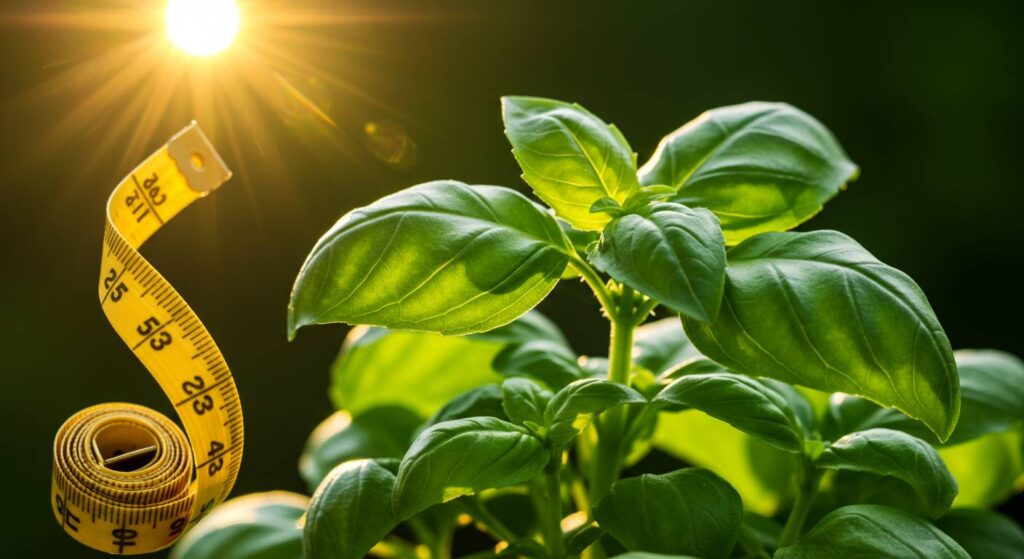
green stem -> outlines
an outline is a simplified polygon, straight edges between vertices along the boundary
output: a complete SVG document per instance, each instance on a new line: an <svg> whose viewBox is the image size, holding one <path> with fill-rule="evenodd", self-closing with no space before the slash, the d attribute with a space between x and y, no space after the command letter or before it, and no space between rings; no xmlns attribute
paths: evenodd
<svg viewBox="0 0 1024 559"><path fill-rule="evenodd" d="M597 272L584 260L576 254L571 255L571 264L575 270L579 273L586 283L590 286L599 302L609 317L614 316L615 306L610 292L605 283Z"/></svg>
<svg viewBox="0 0 1024 559"><path fill-rule="evenodd" d="M590 489L591 502L597 504L619 477L626 425L627 411L624 407L616 407L605 412L600 419L599 438L594 459L594 466ZM609 380L628 385L632 364L633 334L635 329L634 308L634 290L623 285L618 306L613 313L608 313L612 319L609 354Z"/></svg>
<svg viewBox="0 0 1024 559"><path fill-rule="evenodd" d="M779 547L784 547L796 543L802 533L807 517L819 488L821 474L806 457L802 462L800 471L798 475L798 491L793 505L779 540Z"/></svg>
<svg viewBox="0 0 1024 559"><path fill-rule="evenodd" d="M643 323L660 303L656 299L648 298L637 306L634 316L635 316L634 325L638 326Z"/></svg>
<svg viewBox="0 0 1024 559"><path fill-rule="evenodd" d="M517 536L489 511L485 505L476 495L459 498L455 503L466 513L470 515L483 530L499 540L508 542L512 542L518 539Z"/></svg>
<svg viewBox="0 0 1024 559"><path fill-rule="evenodd" d="M546 508L544 516L544 540L547 545L551 559L561 559L565 554L564 544L562 536L561 523L563 516L561 487L560 483L561 461L561 456L552 456L551 464L545 473L546 500L544 504Z"/></svg>

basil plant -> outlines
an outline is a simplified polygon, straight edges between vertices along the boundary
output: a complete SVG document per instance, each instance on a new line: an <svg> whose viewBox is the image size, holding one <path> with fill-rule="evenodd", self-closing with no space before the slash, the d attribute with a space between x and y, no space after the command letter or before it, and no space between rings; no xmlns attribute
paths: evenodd
<svg viewBox="0 0 1024 559"><path fill-rule="evenodd" d="M177 546L174 557L354 559L362 556L441 559L452 557L657 557L821 559L839 557L1024 557L1024 531L992 508L1013 494L1023 472L1024 363L996 350L955 351L916 282L839 231L795 231L858 176L858 168L820 121L785 103L750 103L710 110L665 137L642 167L622 131L576 104L541 98L507 97L501 100L506 134L534 199L507 187L442 180L413 186L344 215L315 245L297 277L288 310L289 334L307 325L342 322L355 325L332 368L331 397L338 410L313 432L298 466L313 496L250 500L249 514L215 512ZM586 282L611 326L607 356L578 356L557 326L533 310L560 281Z"/></svg>

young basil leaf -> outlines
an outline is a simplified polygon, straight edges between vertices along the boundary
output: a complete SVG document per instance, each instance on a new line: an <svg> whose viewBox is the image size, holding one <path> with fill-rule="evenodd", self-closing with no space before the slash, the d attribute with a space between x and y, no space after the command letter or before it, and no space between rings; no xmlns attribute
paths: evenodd
<svg viewBox="0 0 1024 559"><path fill-rule="evenodd" d="M658 203L615 219L606 227L597 246L589 252L589 258L596 266L614 278L659 301L673 310L701 321L709 321L717 317L724 287L726 260L723 237L716 217L706 209L693 209L674 203Z"/></svg>
<svg viewBox="0 0 1024 559"><path fill-rule="evenodd" d="M817 231L806 233L765 233L752 238L730 251L723 308L719 318L711 325L683 317L684 329L695 346L712 359L740 373L765 376L825 391L858 394L880 403L896 407L923 422L943 440L951 435L959 413L960 393L957 371L949 343L923 292L908 276L880 262L848 236L832 231Z"/></svg>
<svg viewBox="0 0 1024 559"><path fill-rule="evenodd" d="M685 411L678 413L660 413L653 439L656 448L680 460L712 470L729 482L741 495L745 509L768 517L777 514L783 504L793 498L793 477L797 472L799 459L797 455L774 448L736 429L724 422L697 411Z"/></svg>
<svg viewBox="0 0 1024 559"><path fill-rule="evenodd" d="M778 549L773 559L833 559L837 557L900 557L924 559L971 559L967 552L953 540L927 521L900 510L879 505L852 505L835 510L826 516L794 545Z"/></svg>
<svg viewBox="0 0 1024 559"><path fill-rule="evenodd" d="M559 390L551 399L544 412L545 425L548 429L548 438L555 448L563 448L577 436L590 422L594 417L607 409L621 405L647 402L643 395L626 385L598 378L589 378L576 381Z"/></svg>
<svg viewBox="0 0 1024 559"><path fill-rule="evenodd" d="M727 244L734 245L760 232L789 230L821 211L823 205L858 175L858 168L848 158L832 135L818 120L787 104L754 102L710 110L664 138L650 160L638 171L643 185L665 184L675 186L679 191L674 201L691 206L708 208L720 217Z"/></svg>
<svg viewBox="0 0 1024 559"><path fill-rule="evenodd" d="M495 358L492 364L493 368L506 377L527 377L535 379L554 389L559 389L570 383L583 377L584 373L578 363L578 357L572 349L563 344L545 339L537 339L522 344L506 346Z"/></svg>
<svg viewBox="0 0 1024 559"><path fill-rule="evenodd" d="M657 403L667 403L694 408L728 423L734 427L780 450L802 454L804 447L804 428L786 399L771 387L749 377L730 373L709 373L683 376L662 390L653 401Z"/></svg>
<svg viewBox="0 0 1024 559"><path fill-rule="evenodd" d="M625 211L623 207L615 199L608 197L603 197L592 203L590 210L591 213L605 213L613 217L617 217L623 215Z"/></svg>
<svg viewBox="0 0 1024 559"><path fill-rule="evenodd" d="M994 507L1021 490L1017 482L1024 474L1024 434L1017 430L991 434L963 443L938 449L939 453L952 474L960 483L960 492L953 504L954 507Z"/></svg>
<svg viewBox="0 0 1024 559"><path fill-rule="evenodd" d="M532 381L524 378L512 378L505 381L502 385L501 390L503 397L503 407L509 419L514 423L523 424L530 422L539 426L544 424L544 411L552 394Z"/></svg>
<svg viewBox="0 0 1024 559"><path fill-rule="evenodd" d="M361 559L377 543L388 535L398 525L398 520L392 512L392 494L395 482L395 475L372 460L359 460L345 463L332 470L314 494L307 514L303 540L305 559Z"/></svg>
<svg viewBox="0 0 1024 559"><path fill-rule="evenodd" d="M678 318L672 317L648 323L637 328L634 334L634 362L638 365L657 375L661 374L683 362L701 355L686 336Z"/></svg>
<svg viewBox="0 0 1024 559"><path fill-rule="evenodd" d="M639 188L633 151L619 132L579 105L548 99L529 97L502 97L502 104L506 134L513 147L513 153L523 172L523 178L543 200L555 210L557 214L579 229L600 231L611 218L606 214L590 213L591 206L600 198L609 197L621 203Z"/></svg>
<svg viewBox="0 0 1024 559"><path fill-rule="evenodd" d="M742 516L742 503L739 495L728 483L710 471L697 468L687 468L664 475L647 474L617 481L593 511L600 526L628 550L672 554L688 554L709 559L728 557L737 540Z"/></svg>
<svg viewBox="0 0 1024 559"><path fill-rule="evenodd" d="M571 556L577 556L583 554L585 550L600 539L605 534L604 530L594 523L590 523L565 534L565 543L566 553Z"/></svg>
<svg viewBox="0 0 1024 559"><path fill-rule="evenodd" d="M1024 559L1024 530L1012 519L1000 513L979 509L955 509L933 523L941 530L953 539L974 558L991 558Z"/></svg>
<svg viewBox="0 0 1024 559"><path fill-rule="evenodd" d="M182 537L174 547L170 555L171 559L303 559L302 544L302 530L298 524L309 503L309 499L302 495L281 491L245 495L229 500L218 507Z"/></svg>
<svg viewBox="0 0 1024 559"><path fill-rule="evenodd" d="M926 442L902 432L888 429L872 429L847 435L828 446L816 461L816 466L827 469L863 472L895 478L910 486L919 498L926 515L937 519L948 510L958 491L958 485L936 450Z"/></svg>
<svg viewBox="0 0 1024 559"><path fill-rule="evenodd" d="M553 217L522 195L510 189L493 186L472 186L454 181L435 181L405 189L345 215L314 246L296 280L288 309L288 335L305 325L339 322L454 334L484 332L508 323L530 310L551 291L569 262L569 244Z"/></svg>
<svg viewBox="0 0 1024 559"><path fill-rule="evenodd" d="M380 328L356 327L351 331L331 369L330 396L336 408L348 410L355 415L383 405L400 405L412 410L425 419L458 395L482 385L499 383L502 379L492 368L491 363L504 344L474 337L448 337L428 333L393 331Z"/></svg>
<svg viewBox="0 0 1024 559"><path fill-rule="evenodd" d="M396 516L400 519L406 519L432 505L487 489L500 488L524 482L543 470L548 461L550 454L539 439L525 428L494 418L468 418L438 424L424 431L418 436L402 461L395 486L393 505Z"/></svg>
<svg viewBox="0 0 1024 559"><path fill-rule="evenodd" d="M448 421L473 417L494 417L500 419L507 419L502 403L503 397L501 388L495 384L491 384L472 389L457 396L449 402L423 424L422 428L425 429L437 424Z"/></svg>
<svg viewBox="0 0 1024 559"><path fill-rule="evenodd" d="M355 417L346 411L335 412L314 429L307 441L299 462L299 473L312 492L333 468L346 461L365 458L400 458L405 454L422 419L418 415L403 407L395 406L384 406L366 411Z"/></svg>

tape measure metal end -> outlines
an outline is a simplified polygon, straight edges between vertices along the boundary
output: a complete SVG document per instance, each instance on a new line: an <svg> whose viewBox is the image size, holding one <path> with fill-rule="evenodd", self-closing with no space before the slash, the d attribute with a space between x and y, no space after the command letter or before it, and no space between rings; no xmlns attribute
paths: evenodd
<svg viewBox="0 0 1024 559"><path fill-rule="evenodd" d="M195 120L190 125L174 136L167 144L168 151L170 156L186 179L190 188L204 195L214 190L231 178L232 173L201 129Z"/></svg>

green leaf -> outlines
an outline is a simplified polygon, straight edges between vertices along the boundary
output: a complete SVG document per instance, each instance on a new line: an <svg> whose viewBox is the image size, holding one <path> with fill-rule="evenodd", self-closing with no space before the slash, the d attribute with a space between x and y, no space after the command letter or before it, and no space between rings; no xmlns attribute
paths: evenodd
<svg viewBox="0 0 1024 559"><path fill-rule="evenodd" d="M939 449L939 454L960 486L960 492L953 504L954 507L994 507L1009 497L1019 492L1024 485L1024 457L1021 452L1024 447L1024 436L1018 431L990 434L967 442Z"/></svg>
<svg viewBox="0 0 1024 559"><path fill-rule="evenodd" d="M779 549L773 559L833 559L839 557L892 557L926 559L971 559L969 555L954 541L930 523L898 509L877 505L854 505L838 509L827 515L794 545Z"/></svg>
<svg viewBox="0 0 1024 559"><path fill-rule="evenodd" d="M958 491L957 483L936 450L925 441L902 432L888 429L872 429L847 435L829 445L816 461L816 466L828 469L862 472L895 478L910 486L919 499L923 511L932 518L938 518L948 510Z"/></svg>
<svg viewBox="0 0 1024 559"><path fill-rule="evenodd" d="M737 540L742 516L742 505L739 495L728 483L710 471L697 468L687 468L664 475L647 474L617 481L594 509L595 517L603 529L630 551L642 551L671 554L688 554L709 559L728 557Z"/></svg>
<svg viewBox="0 0 1024 559"><path fill-rule="evenodd" d="M634 334L634 363L656 374L660 374L687 360L701 356L687 337L678 318L672 317L648 323L637 328Z"/></svg>
<svg viewBox="0 0 1024 559"><path fill-rule="evenodd" d="M396 476L370 459L344 463L334 469L314 493L307 516L304 531L304 543L305 559L361 559L376 544L387 536L398 525L398 520L392 512L391 499Z"/></svg>
<svg viewBox="0 0 1024 559"><path fill-rule="evenodd" d="M978 509L955 509L934 522L936 526L960 545L974 558L1024 559L1024 530L1010 518L996 512Z"/></svg>
<svg viewBox="0 0 1024 559"><path fill-rule="evenodd" d="M303 559L302 544L302 530L298 524L309 502L306 496L280 491L245 495L229 500L216 508L178 541L170 555L171 559Z"/></svg>
<svg viewBox="0 0 1024 559"><path fill-rule="evenodd" d="M619 383L597 378L589 378L576 381L561 389L552 397L545 410L544 417L549 439L555 448L562 448L574 439L592 420L596 416L607 409L621 405L647 402L643 395L628 386Z"/></svg>
<svg viewBox="0 0 1024 559"><path fill-rule="evenodd" d="M958 444L989 434L1009 431L1024 419L1024 363L1012 355L995 350L958 350L954 354L959 372L961 392L961 411L955 430L945 444ZM830 436L837 437L846 433L876 427L882 427L900 430L924 439L933 444L940 444L937 438L920 424L896 410L879 407L872 403L858 398L837 395L831 399L825 427Z"/></svg>
<svg viewBox="0 0 1024 559"><path fill-rule="evenodd" d="M692 209L682 205L670 203L657 203L642 210L614 219L605 229L597 246L589 254L589 258L597 267L616 279L655 299L675 311L702 321L713 320L718 314L724 286L726 260L723 237L716 217L706 209Z"/></svg>
<svg viewBox="0 0 1024 559"><path fill-rule="evenodd" d="M772 517L793 495L792 477L797 473L798 456L776 449L732 427L726 423L698 411L685 411L678 413L660 413L653 441L657 449L688 463L710 469L728 481L741 494L745 510Z"/></svg>
<svg viewBox="0 0 1024 559"><path fill-rule="evenodd" d="M398 519L406 519L432 505L487 489L500 488L525 482L544 469L550 455L540 440L525 428L494 418L469 418L437 424L423 432L416 439L404 458L400 467L393 497L393 508Z"/></svg>
<svg viewBox="0 0 1024 559"><path fill-rule="evenodd" d="M1024 362L1010 354L995 350L960 350L955 353L957 366L959 370L962 401L961 413L951 442L963 442L988 434L1008 431L1024 419Z"/></svg>
<svg viewBox="0 0 1024 559"><path fill-rule="evenodd" d="M730 251L722 313L713 324L683 318L687 336L702 353L731 369L744 374L766 376L824 391L857 394L902 411L922 421L942 439L950 437L961 406L957 371L950 345L924 294L908 276L882 263L847 236L832 230L803 233L766 233L750 239Z"/></svg>
<svg viewBox="0 0 1024 559"><path fill-rule="evenodd" d="M590 208L599 198L608 197L621 203L640 188L636 174L636 163L632 150L618 131L579 105L548 99L528 97L502 97L503 115L507 136L513 147L513 153L523 171L523 178L540 198L555 210L557 214L579 229L600 231L610 219L608 214L590 214Z"/></svg>
<svg viewBox="0 0 1024 559"><path fill-rule="evenodd" d="M568 343L558 326L539 311L535 309L528 312L514 321L504 326L485 332L471 335L470 339L489 341L502 344L518 344L537 339L547 339L569 347Z"/></svg>
<svg viewBox="0 0 1024 559"><path fill-rule="evenodd" d="M500 383L501 377L492 369L491 362L504 345L489 340L472 337L447 337L427 333L392 331L379 328L356 327L351 331L331 369L332 380L330 395L336 408L349 410L355 415L372 408L388 405L402 406L414 411L423 418L427 418L456 396L478 386Z"/></svg>
<svg viewBox="0 0 1024 559"><path fill-rule="evenodd" d="M683 376L661 391L653 401L694 408L728 423L734 427L780 450L802 454L804 448L804 428L786 398L771 387L752 378L732 373L709 373Z"/></svg>
<svg viewBox="0 0 1024 559"><path fill-rule="evenodd" d="M631 552L623 554L617 555L612 559L698 559L692 556L657 554L653 553L635 552Z"/></svg>
<svg viewBox="0 0 1024 559"><path fill-rule="evenodd" d="M651 159L638 172L643 185L666 184L680 189L674 201L691 206L709 208L720 218L727 243L733 245L761 232L788 230L805 221L820 211L824 203L833 197L858 175L858 168L848 158L835 138L820 122L800 110L786 104L755 102L709 110L663 139Z"/></svg>
<svg viewBox="0 0 1024 559"><path fill-rule="evenodd" d="M494 417L500 419L507 419L503 406L503 396L501 388L495 384L491 384L472 389L457 396L446 404L423 425L424 429L443 422L473 417Z"/></svg>
<svg viewBox="0 0 1024 559"><path fill-rule="evenodd" d="M510 189L493 186L472 186L454 181L435 181L405 189L345 215L320 239L307 258L295 282L288 310L288 329L291 336L303 325L339 322L454 334L482 332L507 324L535 306L551 291L569 262L569 244L553 217L522 195Z"/></svg>
<svg viewBox="0 0 1024 559"><path fill-rule="evenodd" d="M502 384L501 391L503 395L503 407L509 419L514 423L523 424L530 422L539 426L544 424L544 411L552 394L532 381L524 378L513 378L507 380Z"/></svg>
<svg viewBox="0 0 1024 559"><path fill-rule="evenodd" d="M495 358L492 367L505 377L526 377L535 379L554 389L558 389L584 376L584 372L578 364L578 357L572 349L561 343L545 339L537 339L522 344L506 346Z"/></svg>
<svg viewBox="0 0 1024 559"><path fill-rule="evenodd" d="M365 458L400 458L405 454L422 419L418 415L403 407L387 406L368 410L355 417L345 410L336 412L323 421L311 434L299 459L299 472L311 491L315 490L327 474L336 466L349 460Z"/></svg>

